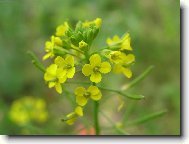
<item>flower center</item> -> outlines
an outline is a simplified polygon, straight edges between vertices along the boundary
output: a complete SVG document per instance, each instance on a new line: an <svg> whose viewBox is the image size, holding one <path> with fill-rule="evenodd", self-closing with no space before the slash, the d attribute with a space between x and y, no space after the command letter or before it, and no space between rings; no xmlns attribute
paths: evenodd
<svg viewBox="0 0 189 144"><path fill-rule="evenodd" d="M64 67L67 69L73 68L72 67L72 66L68 64Z"/></svg>
<svg viewBox="0 0 189 144"><path fill-rule="evenodd" d="M93 72L99 72L100 67L99 66L95 66L93 69Z"/></svg>
<svg viewBox="0 0 189 144"><path fill-rule="evenodd" d="M85 92L84 95L85 98L89 98L91 94L90 92Z"/></svg>
<svg viewBox="0 0 189 144"><path fill-rule="evenodd" d="M111 58L114 60L119 59L119 55L118 54L114 54L110 56L112 57Z"/></svg>

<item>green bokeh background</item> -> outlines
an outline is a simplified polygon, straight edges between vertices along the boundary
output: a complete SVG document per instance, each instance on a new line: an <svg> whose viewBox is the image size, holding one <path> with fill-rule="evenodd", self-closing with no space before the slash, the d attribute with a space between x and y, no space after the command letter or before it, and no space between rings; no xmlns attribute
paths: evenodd
<svg viewBox="0 0 189 144"><path fill-rule="evenodd" d="M127 32L131 33L133 52L136 56L136 62L132 69L134 78L144 71L150 64L155 66L152 73L143 81L128 92L146 95L145 100L134 102L131 100L126 101L124 108L119 112L115 111L118 105L116 101L117 97L112 97L103 103L103 99L101 107L115 123L119 122L128 108L131 108L128 116L129 122L144 115L164 109L168 109L167 113L159 118L137 125L130 127L124 127L125 131L133 135L180 135L180 2L177 0L99 0L92 1L84 0L25 0L0 0L0 134L77 134L77 130L80 125L89 126L93 119L92 112L92 103L90 103L86 112L85 120L80 119L74 126L68 126L60 121L63 116L73 110L73 108L66 96L60 96L53 90L48 89L43 80L43 74L33 66L29 57L26 53L29 50L33 50L40 58L44 53L44 43L55 31L56 26L67 20L73 25L79 20L92 20L98 17L102 18L103 24L100 32L93 45L96 48L102 47L106 45L105 41L107 37L111 37L115 34L121 35ZM49 113L49 118L47 122L42 124L36 124L26 127L20 127L10 120L8 113L12 102L20 97L29 96L42 97L47 102ZM104 82L108 82L110 87L119 88L120 84L127 84L130 81L122 76L112 76ZM103 134L119 134L113 129L105 128L102 129ZM107 123L101 115L101 120L104 125ZM120 79L120 83L114 81ZM72 89L67 90L72 91Z"/></svg>

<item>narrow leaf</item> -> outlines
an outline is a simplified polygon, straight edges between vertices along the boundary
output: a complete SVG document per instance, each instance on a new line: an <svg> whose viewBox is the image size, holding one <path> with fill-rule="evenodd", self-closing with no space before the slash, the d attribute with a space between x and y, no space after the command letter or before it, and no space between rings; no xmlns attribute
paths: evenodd
<svg viewBox="0 0 189 144"><path fill-rule="evenodd" d="M153 114L149 114L145 116L138 119L134 120L130 122L129 121L127 125L132 125L141 124L154 119L159 117L163 115L168 111L166 110L160 110L162 111L151 113Z"/></svg>

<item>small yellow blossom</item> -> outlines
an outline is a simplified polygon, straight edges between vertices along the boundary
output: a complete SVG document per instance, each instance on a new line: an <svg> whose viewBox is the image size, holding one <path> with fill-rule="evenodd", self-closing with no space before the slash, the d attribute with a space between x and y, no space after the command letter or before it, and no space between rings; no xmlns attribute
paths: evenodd
<svg viewBox="0 0 189 144"><path fill-rule="evenodd" d="M119 73L123 73L126 77L131 78L132 76L132 71L130 70L130 66L135 60L135 56L132 54L128 54L125 58L123 63L121 63L115 64L114 69L113 67L113 72L119 74Z"/></svg>
<svg viewBox="0 0 189 144"><path fill-rule="evenodd" d="M60 36L58 37L63 36L64 36L69 27L68 23L66 22L64 22L64 24L57 27L56 30L56 36Z"/></svg>
<svg viewBox="0 0 189 144"><path fill-rule="evenodd" d="M75 73L74 61L74 57L69 55L67 55L65 59L59 56L55 59L55 64L58 65L59 68L62 69L61 74L66 76L68 78L73 78L73 77Z"/></svg>
<svg viewBox="0 0 189 144"><path fill-rule="evenodd" d="M126 33L121 39L120 37L116 35L111 39L112 38L108 38L106 42L110 47L113 46L118 47L120 51L121 50L130 50L131 52L132 48L130 44L131 43L131 39L129 33Z"/></svg>
<svg viewBox="0 0 189 144"><path fill-rule="evenodd" d="M86 105L89 98L91 98L91 99L96 101L100 100L102 96L101 91L97 88L99 87L93 86L91 86L87 89L86 89L83 87L78 87L76 88L74 94L75 92L76 97L76 101L78 105L82 106Z"/></svg>
<svg viewBox="0 0 189 144"><path fill-rule="evenodd" d="M62 41L59 37L51 36L51 41L47 41L45 44L45 50L47 53L43 58L43 60L45 60L49 58L50 57L54 57L54 52L53 51L56 46L61 46L62 45Z"/></svg>
<svg viewBox="0 0 189 144"><path fill-rule="evenodd" d="M85 64L82 69L82 73L86 76L90 76L90 80L93 82L98 83L100 82L102 78L101 73L104 74L109 73L111 70L111 66L109 62L101 62L101 57L97 54L95 54L91 56L89 60L90 62L90 64Z"/></svg>
<svg viewBox="0 0 189 144"><path fill-rule="evenodd" d="M94 22L97 28L101 27L102 21L102 19L100 18L96 18Z"/></svg>
<svg viewBox="0 0 189 144"><path fill-rule="evenodd" d="M24 125L29 123L33 121L42 123L46 121L48 116L48 113L46 109L46 104L44 100L40 98L35 98L30 96L26 96L28 97L25 97L15 100L11 106L10 113L9 113L11 120L20 125Z"/></svg>
<svg viewBox="0 0 189 144"><path fill-rule="evenodd" d="M83 41L79 42L79 48L83 49L81 48L87 48L88 46L88 44L82 40Z"/></svg>
<svg viewBox="0 0 189 144"><path fill-rule="evenodd" d="M121 63L123 63L126 57L127 56L123 53L119 51L113 51L109 53L108 57L110 61L116 64Z"/></svg>
<svg viewBox="0 0 189 144"><path fill-rule="evenodd" d="M66 123L69 125L75 124L74 123L78 117L82 117L83 115L83 108L79 106L78 105L75 109L75 111L70 113L65 117L67 118Z"/></svg>
<svg viewBox="0 0 189 144"><path fill-rule="evenodd" d="M60 68L59 68L57 64L52 64L46 69L46 73L44 75L44 80L48 82L49 89L50 88L55 87L56 91L61 94L62 92L62 88L61 83L64 83L65 82L67 78L64 71Z"/></svg>
<svg viewBox="0 0 189 144"><path fill-rule="evenodd" d="M132 48L130 44L131 44L131 41L130 34L128 33L124 35L122 39L121 49L119 50L132 50Z"/></svg>
<svg viewBox="0 0 189 144"><path fill-rule="evenodd" d="M95 20L91 21L86 21L83 23L83 27L91 27L89 26L94 25L98 28L100 28L102 23L102 19L100 18L96 18Z"/></svg>

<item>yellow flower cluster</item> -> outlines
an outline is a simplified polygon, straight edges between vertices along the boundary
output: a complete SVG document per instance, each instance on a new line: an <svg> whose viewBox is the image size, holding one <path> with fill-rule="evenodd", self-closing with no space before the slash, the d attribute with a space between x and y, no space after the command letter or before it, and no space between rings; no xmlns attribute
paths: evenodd
<svg viewBox="0 0 189 144"><path fill-rule="evenodd" d="M45 81L49 82L48 83L49 88L55 87L56 91L61 94L62 92L62 88L61 84L65 82L67 79L68 78L73 78L75 72L74 61L74 57L69 55L67 55L65 59L59 56L56 57L53 64L52 64L48 67L47 68L45 73L44 76Z"/></svg>
<svg viewBox="0 0 189 144"><path fill-rule="evenodd" d="M88 88L85 88L81 86L77 87L74 92L77 106L74 111L66 116L66 123L73 124L75 120L79 117L83 116L83 108L89 100L97 101L101 99L102 94L97 84L103 80L103 75L111 72L111 69L116 74L122 73L128 78L132 77L132 73L130 69L135 60L135 56L133 54L127 53L132 51L130 35L127 33L120 38L120 37L116 35L112 38L108 38L106 42L107 42L108 47L104 48L109 51L107 55L102 53L104 49L99 49L99 50L95 52L91 52L91 46L98 33L102 23L102 21L99 17L94 20L92 21L84 21L86 22L79 21L76 25L74 29L70 26L68 22L65 22L57 27L55 34L51 36L51 40L45 43L45 50L46 54L43 56L43 60L53 58L53 62L48 66L46 68L44 74L44 79L48 85L49 88L53 88L61 95L63 91L62 86L65 83L69 83L68 79L72 79L77 71L78 73L82 72L83 76L90 77L86 79L90 82Z"/></svg>
<svg viewBox="0 0 189 144"><path fill-rule="evenodd" d="M11 106L9 114L11 120L17 124L19 125L23 125L28 124L32 122L37 122L42 123L46 121L48 117L48 113L46 109L46 104L44 100L40 98L35 98L30 96L26 96L26 97L21 98L14 101Z"/></svg>
<svg viewBox="0 0 189 144"><path fill-rule="evenodd" d="M132 72L130 68L130 66L134 63L135 59L135 56L132 54L127 54L126 55L127 51L132 51L132 48L130 44L131 43L131 39L129 33L127 33L121 38L118 37L120 36L115 35L112 39L108 38L107 41L106 41L111 50L110 50L108 55L107 56L112 63L114 64L113 71L113 72L117 74L122 73L128 78L131 78L132 76Z"/></svg>

